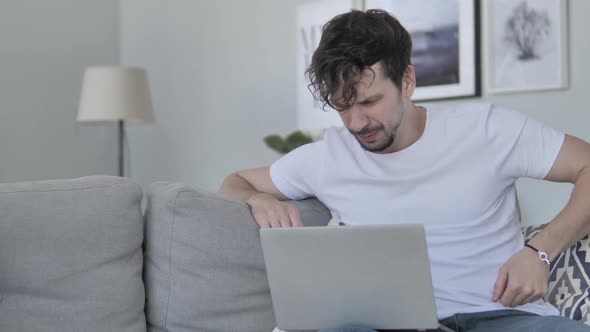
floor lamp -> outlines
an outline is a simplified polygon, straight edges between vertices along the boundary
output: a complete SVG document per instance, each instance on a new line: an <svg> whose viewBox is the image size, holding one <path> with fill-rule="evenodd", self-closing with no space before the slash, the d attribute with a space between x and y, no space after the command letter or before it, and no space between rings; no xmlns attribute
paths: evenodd
<svg viewBox="0 0 590 332"><path fill-rule="evenodd" d="M124 146L125 138L125 122L154 122L153 110L146 71L142 68L124 67L90 67L85 70L77 118L77 122L87 122L101 123L116 122L118 126L118 160L119 176L125 176Z"/></svg>

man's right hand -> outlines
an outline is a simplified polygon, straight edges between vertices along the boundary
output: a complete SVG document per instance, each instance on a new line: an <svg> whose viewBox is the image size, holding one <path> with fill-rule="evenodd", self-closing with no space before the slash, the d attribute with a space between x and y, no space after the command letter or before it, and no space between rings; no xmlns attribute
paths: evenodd
<svg viewBox="0 0 590 332"><path fill-rule="evenodd" d="M285 202L283 201L289 199L281 193L272 181L270 174L270 167L264 167L240 171L236 173L231 174L225 178L220 190L220 192L228 196L245 202L250 208L253 216L257 224L262 228L299 227L303 226L298 211L294 205Z"/></svg>
<svg viewBox="0 0 590 332"><path fill-rule="evenodd" d="M303 226L297 209L294 205L280 201L271 195L264 193L260 193L249 198L246 203L251 209L252 214L257 224L262 228L300 227Z"/></svg>

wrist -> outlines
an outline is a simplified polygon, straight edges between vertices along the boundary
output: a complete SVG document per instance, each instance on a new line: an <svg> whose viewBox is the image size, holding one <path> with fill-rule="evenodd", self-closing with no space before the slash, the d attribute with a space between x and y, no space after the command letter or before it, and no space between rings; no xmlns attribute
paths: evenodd
<svg viewBox="0 0 590 332"><path fill-rule="evenodd" d="M249 197L245 202L249 207L252 207L252 205L259 201L267 199L277 199L272 196L272 195L265 193L256 193Z"/></svg>
<svg viewBox="0 0 590 332"><path fill-rule="evenodd" d="M539 250L547 253L550 262L555 262L565 250L569 248L571 240L569 236L562 231L556 230L552 227L556 221L551 221L550 223L526 242Z"/></svg>
<svg viewBox="0 0 590 332"><path fill-rule="evenodd" d="M537 256L539 260L549 266L551 263L549 256L545 251L538 249L534 246L526 242L525 245L525 249L533 251Z"/></svg>

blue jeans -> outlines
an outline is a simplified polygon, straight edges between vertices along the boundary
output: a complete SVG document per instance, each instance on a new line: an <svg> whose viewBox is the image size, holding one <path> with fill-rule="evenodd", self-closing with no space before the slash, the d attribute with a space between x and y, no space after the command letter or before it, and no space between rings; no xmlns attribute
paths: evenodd
<svg viewBox="0 0 590 332"><path fill-rule="evenodd" d="M458 314L440 321L441 324L457 332L495 332L499 331L506 332L590 332L590 327L581 322L558 316L540 316L535 314L514 310L499 310L486 312L466 314ZM337 328L323 329L319 332L375 332L377 331L368 327L348 326Z"/></svg>

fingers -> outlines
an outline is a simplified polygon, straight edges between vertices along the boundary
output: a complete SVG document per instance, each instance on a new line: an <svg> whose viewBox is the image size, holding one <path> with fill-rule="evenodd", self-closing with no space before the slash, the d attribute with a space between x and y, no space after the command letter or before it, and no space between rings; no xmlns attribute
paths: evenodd
<svg viewBox="0 0 590 332"><path fill-rule="evenodd" d="M530 287L530 288L525 286L512 289L511 290L509 285L505 293L508 294L515 294L512 298L509 296L504 297L499 300L507 307L514 307L529 303L536 301L540 299L545 295L542 289L538 288L538 289Z"/></svg>
<svg viewBox="0 0 590 332"><path fill-rule="evenodd" d="M287 203L277 201L276 203L260 206L252 206L252 214L256 222L260 228L274 228L297 227L302 227L303 225L297 209L295 206Z"/></svg>
<svg viewBox="0 0 590 332"><path fill-rule="evenodd" d="M515 296L511 303L504 304L508 307L515 307L528 302L525 302L525 300L532 296L533 291L526 289L527 290L523 289L518 292L515 292Z"/></svg>
<svg viewBox="0 0 590 332"><path fill-rule="evenodd" d="M529 291L525 291L523 292L529 294L528 296L523 299L521 303L517 303L516 305L519 305L528 303L535 302L541 299L546 295L548 290L548 286L546 285L539 285L533 289Z"/></svg>
<svg viewBox="0 0 590 332"><path fill-rule="evenodd" d="M271 226L271 228L280 228L281 226L281 216L280 214L273 211L269 211L268 216L269 217L268 219Z"/></svg>
<svg viewBox="0 0 590 332"><path fill-rule="evenodd" d="M281 213L278 218L279 219L280 227L292 227L292 224L288 213Z"/></svg>
<svg viewBox="0 0 590 332"><path fill-rule="evenodd" d="M252 214L257 225L261 228L270 228L271 226L269 219L266 214L267 213L258 213L253 211Z"/></svg>
<svg viewBox="0 0 590 332"><path fill-rule="evenodd" d="M293 227L302 227L304 226L299 215L298 209L291 205L290 206L289 213L289 217L291 221Z"/></svg>
<svg viewBox="0 0 590 332"><path fill-rule="evenodd" d="M502 295L499 299L499 300L504 306L509 307L513 307L513 303L515 299L518 294L517 292L509 287L507 287Z"/></svg>
<svg viewBox="0 0 590 332"><path fill-rule="evenodd" d="M494 302L499 301L506 307L512 307L516 299L521 300L524 298L518 298L516 297L521 296L517 290L513 286L514 282L510 282L507 270L505 266L500 269L498 277L494 286L493 297L492 299Z"/></svg>
<svg viewBox="0 0 590 332"><path fill-rule="evenodd" d="M532 286L525 283L517 280L512 280L509 278L507 278L506 286L502 294L498 300L505 306L513 308L524 304L536 301L542 298L546 295L547 290L547 286L540 285Z"/></svg>
<svg viewBox="0 0 590 332"><path fill-rule="evenodd" d="M492 300L495 302L499 300L504 294L507 285L508 279L508 274L505 269L506 268L502 267L499 272L497 279L494 286Z"/></svg>
<svg viewBox="0 0 590 332"><path fill-rule="evenodd" d="M517 302L522 300L530 294L523 294L516 280L510 279L505 265L500 270L498 278L494 287L494 295L492 299L494 301L500 301L504 306L509 307L514 307Z"/></svg>
<svg viewBox="0 0 590 332"><path fill-rule="evenodd" d="M535 293L525 298L520 304L524 304L528 303L535 302L540 299L542 298L542 296Z"/></svg>

